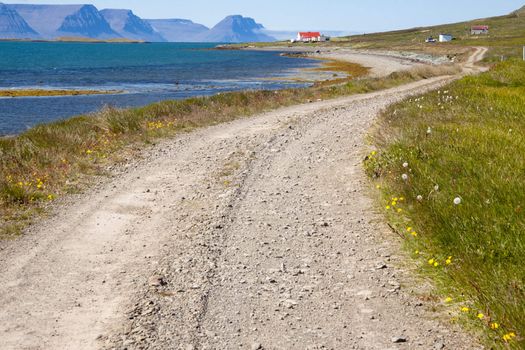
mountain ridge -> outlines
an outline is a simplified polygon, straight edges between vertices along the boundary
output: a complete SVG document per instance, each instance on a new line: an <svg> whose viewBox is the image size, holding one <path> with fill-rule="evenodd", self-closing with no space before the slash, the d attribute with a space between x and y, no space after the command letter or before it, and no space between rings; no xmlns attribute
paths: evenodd
<svg viewBox="0 0 525 350"><path fill-rule="evenodd" d="M117 39L125 39L156 42L214 42L229 43L275 41L275 37L271 36L262 24L256 22L253 18L236 15L228 16L211 28L205 26L186 19L143 19L136 15L130 9L107 9L99 10L92 4L58 5L12 4L2 4L0 15L0 39L32 39L55 40L62 37L82 38L102 40Z"/></svg>

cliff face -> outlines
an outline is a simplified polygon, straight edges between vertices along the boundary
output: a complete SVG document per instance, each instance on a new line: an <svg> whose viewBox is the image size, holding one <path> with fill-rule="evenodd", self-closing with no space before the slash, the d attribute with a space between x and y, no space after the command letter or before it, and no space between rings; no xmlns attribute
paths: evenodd
<svg viewBox="0 0 525 350"><path fill-rule="evenodd" d="M112 29L110 25L96 8L92 5L83 5L79 10L65 17L65 18L57 32L61 36L76 36L100 39L120 38L121 36Z"/></svg>
<svg viewBox="0 0 525 350"><path fill-rule="evenodd" d="M39 37L38 33L32 28L29 25L20 15L16 10L12 9L6 5L0 2L0 38L5 39L24 38L30 39L34 39Z"/></svg>
<svg viewBox="0 0 525 350"><path fill-rule="evenodd" d="M213 42L251 42L274 41L276 39L263 33L264 27L263 25L256 23L254 19L237 15L233 16L228 16L214 27L202 37L202 41Z"/></svg>
<svg viewBox="0 0 525 350"><path fill-rule="evenodd" d="M121 36L129 39L142 40L154 42L162 42L167 40L151 26L151 24L137 16L130 10L122 9L105 9L100 12L107 22L110 24L111 28Z"/></svg>
<svg viewBox="0 0 525 350"><path fill-rule="evenodd" d="M203 25L195 23L190 20L182 19L150 19L146 21L152 25L168 42L200 42L202 38L209 30L209 28Z"/></svg>

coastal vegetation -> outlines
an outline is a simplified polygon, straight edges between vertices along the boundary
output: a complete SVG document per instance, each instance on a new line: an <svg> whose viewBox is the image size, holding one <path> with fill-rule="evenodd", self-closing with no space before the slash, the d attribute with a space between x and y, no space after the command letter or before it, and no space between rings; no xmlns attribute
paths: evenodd
<svg viewBox="0 0 525 350"><path fill-rule="evenodd" d="M427 297L440 301L443 307L449 310L453 321L463 322L483 332L489 349L523 349L525 345L525 254L525 192L522 187L525 182L525 62L514 59L496 65L491 71L477 76L468 76L440 90L428 93L391 106L382 115L373 133L372 140L375 150L366 158L365 167L380 192L381 207L393 228L405 241L414 266L425 275L437 281L438 291Z"/></svg>
<svg viewBox="0 0 525 350"><path fill-rule="evenodd" d="M110 90L60 90L34 89L11 89L7 90L0 90L0 97L32 97L55 96L65 96L88 95L92 95L115 94L122 93L122 91Z"/></svg>
<svg viewBox="0 0 525 350"><path fill-rule="evenodd" d="M164 137L191 130L195 128L212 125L284 106L303 103L389 88L410 82L435 76L457 73L459 68L454 66L429 66L408 71L394 73L385 78L372 78L352 80L342 84L276 91L251 91L224 93L209 97L192 98L185 100L160 102L140 108L126 109L107 108L95 113L37 126L17 136L0 139L0 236L5 238L16 236L28 224L34 221L49 203L66 193L81 191L96 175L104 175L109 165L121 162L144 146Z"/></svg>

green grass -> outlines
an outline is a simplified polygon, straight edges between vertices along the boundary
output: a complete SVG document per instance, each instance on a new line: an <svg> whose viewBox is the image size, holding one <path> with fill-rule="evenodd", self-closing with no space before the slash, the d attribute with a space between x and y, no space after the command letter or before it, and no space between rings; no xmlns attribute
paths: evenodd
<svg viewBox="0 0 525 350"><path fill-rule="evenodd" d="M497 65L494 69L479 76L470 76L454 83L438 92L432 92L392 106L385 111L373 135L378 154L370 156L365 163L367 171L382 191L382 207L391 223L406 240L406 244L421 271L437 280L442 298L453 297L448 306L458 319L484 331L489 348L504 349L525 349L525 72L525 62L511 60ZM518 336L506 344L502 336L513 331ZM454 198L461 198L461 205L454 204ZM492 323L498 323L498 330L491 329ZM403 180L403 174L408 175L408 181Z"/></svg>
<svg viewBox="0 0 525 350"><path fill-rule="evenodd" d="M506 58L511 57L521 57L522 48L525 44L525 17L523 12L509 14L509 15L436 26L415 28L390 32L351 36L341 40L354 48L375 49L392 49L420 51L441 54L447 54L464 56L464 48L472 46L484 46L490 49L485 61L492 62L500 60L502 56ZM438 43L430 44L423 42L430 36L436 38L443 33L451 34L458 40L448 43ZM470 28L474 25L490 25L490 35L471 36Z"/></svg>
<svg viewBox="0 0 525 350"><path fill-rule="evenodd" d="M62 121L37 126L15 137L0 138L0 237L6 238L18 235L25 225L34 221L49 202L66 193L85 189L93 175L103 175L108 165L132 156L142 147L158 139L200 127L212 125L251 115L279 107L383 89L436 75L456 72L454 67L429 67L424 70L417 70L393 74L387 78L354 80L344 84L278 91L253 91L219 94L211 97L195 98L179 101L165 101L140 108L128 109L105 109L94 114L76 117Z"/></svg>

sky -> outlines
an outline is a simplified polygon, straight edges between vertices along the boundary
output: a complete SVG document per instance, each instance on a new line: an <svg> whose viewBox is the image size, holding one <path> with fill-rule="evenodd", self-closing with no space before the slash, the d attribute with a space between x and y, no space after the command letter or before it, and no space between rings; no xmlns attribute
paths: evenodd
<svg viewBox="0 0 525 350"><path fill-rule="evenodd" d="M4 3L65 4L91 3L100 8L130 8L141 18L185 18L211 27L228 15L237 14L252 17L269 29L274 30L333 30L363 32L372 32L408 28L426 25L442 24L506 14L525 5L525 0L442 0L438 1L418 0L221 0L88 0L81 1L68 0L3 0Z"/></svg>

